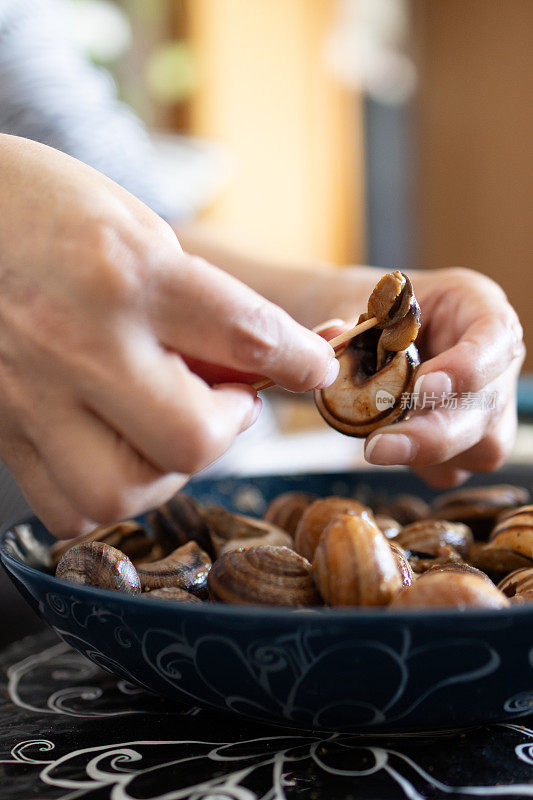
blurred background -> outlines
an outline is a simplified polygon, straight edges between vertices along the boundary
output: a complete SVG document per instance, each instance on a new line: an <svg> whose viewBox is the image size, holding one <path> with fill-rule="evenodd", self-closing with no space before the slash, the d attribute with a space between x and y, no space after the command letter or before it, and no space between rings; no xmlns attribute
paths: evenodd
<svg viewBox="0 0 533 800"><path fill-rule="evenodd" d="M194 137L187 142L194 154L191 165L199 213L219 225L233 240L296 263L312 259L346 263L371 263L387 267L465 265L483 271L503 284L525 325L529 354L526 368L533 369L533 328L527 324L532 294L528 280L533 249L532 199L533 163L529 150L533 135L533 47L533 2L524 0L306 0L71 0L74 27L88 55L114 72L122 98L132 105L152 130ZM172 159L172 139L157 142L167 158Z"/></svg>

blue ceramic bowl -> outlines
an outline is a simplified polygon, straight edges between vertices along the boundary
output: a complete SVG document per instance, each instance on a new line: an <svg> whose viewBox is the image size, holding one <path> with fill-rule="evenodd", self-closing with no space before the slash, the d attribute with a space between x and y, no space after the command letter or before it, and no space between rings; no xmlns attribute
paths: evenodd
<svg viewBox="0 0 533 800"><path fill-rule="evenodd" d="M137 597L64 582L32 566L23 542L7 529L1 535L0 557L9 574L31 604L67 643L101 666L155 693L190 704L217 707L260 720L301 728L373 734L455 729L523 714L533 706L533 607L515 607L505 610L426 610L417 611L306 609L183 604ZM363 473L196 481L189 490L198 500L222 503L230 508L260 513L271 498L286 490L303 489L320 494L352 494L356 488L363 491L411 492L427 497L432 493L409 473ZM533 474L530 468L508 469L476 483L508 482L532 488ZM30 522L38 542L47 545L52 538L36 519Z"/></svg>

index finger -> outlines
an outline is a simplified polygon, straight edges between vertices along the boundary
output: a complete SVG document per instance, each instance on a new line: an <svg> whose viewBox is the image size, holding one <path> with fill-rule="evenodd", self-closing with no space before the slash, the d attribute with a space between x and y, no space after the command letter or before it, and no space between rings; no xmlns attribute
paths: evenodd
<svg viewBox="0 0 533 800"><path fill-rule="evenodd" d="M167 264L152 283L154 289L148 297L148 310L153 329L162 344L188 358L205 361L241 372L263 375L288 389L295 391L306 391L321 385L328 377L334 358L333 350L322 337L300 325L285 312L230 275L197 257L184 256L179 262Z"/></svg>

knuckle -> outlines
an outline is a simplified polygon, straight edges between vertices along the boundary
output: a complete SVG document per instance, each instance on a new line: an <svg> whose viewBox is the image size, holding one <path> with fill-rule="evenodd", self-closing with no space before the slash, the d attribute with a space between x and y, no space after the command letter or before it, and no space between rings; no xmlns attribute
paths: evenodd
<svg viewBox="0 0 533 800"><path fill-rule="evenodd" d="M138 289L139 265L142 261L142 249L127 240L111 225L99 222L90 226L80 242L79 265L78 275L86 296L90 298L119 301L123 302L125 298L129 297Z"/></svg>
<svg viewBox="0 0 533 800"><path fill-rule="evenodd" d="M261 371L266 369L271 365L280 349L280 329L281 325L277 314L273 313L272 306L265 302L247 310L235 323L231 335L231 353L237 361L245 365L252 371Z"/></svg>
<svg viewBox="0 0 533 800"><path fill-rule="evenodd" d="M456 384L456 391L460 393L462 392L475 391L484 386L486 382L483 363L478 359L472 358L471 344L466 341L459 344L458 347L462 351L462 355L454 359L453 368Z"/></svg>
<svg viewBox="0 0 533 800"><path fill-rule="evenodd" d="M459 266L449 267L448 271L450 278L454 279L460 282L469 281L476 279L481 274L467 267Z"/></svg>
<svg viewBox="0 0 533 800"><path fill-rule="evenodd" d="M524 342L524 331L522 325L516 312L512 306L509 304L507 305L508 311L506 318L505 323L510 333L512 358L519 358L523 359L525 356L526 350Z"/></svg>
<svg viewBox="0 0 533 800"><path fill-rule="evenodd" d="M224 448L221 432L215 422L203 419L194 421L190 426L189 432L185 438L183 431L178 432L176 439L178 445L173 452L179 453L177 461L179 471L191 474L196 472L216 459L222 452Z"/></svg>

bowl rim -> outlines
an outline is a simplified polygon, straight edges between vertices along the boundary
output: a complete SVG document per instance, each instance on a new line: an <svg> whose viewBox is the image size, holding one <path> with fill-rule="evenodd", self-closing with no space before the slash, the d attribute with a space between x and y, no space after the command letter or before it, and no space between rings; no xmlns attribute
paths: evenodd
<svg viewBox="0 0 533 800"><path fill-rule="evenodd" d="M381 607L367 608L316 606L297 607L283 606L266 606L250 604L202 603L177 603L159 598L151 598L149 608L179 612L179 616L190 617L212 614L216 617L228 618L236 616L243 619L256 618L260 620L285 621L294 618L304 618L308 615L313 622L334 623L378 623L389 621L396 623L403 622L412 624L418 620L425 623L429 620L444 622L480 620L505 622L509 617L533 616L533 605L513 605L503 608L481 608L477 607L457 608L385 608ZM138 603L146 608L144 593L130 594L88 585L70 582L26 564L11 554L6 548L6 537L15 525L28 523L35 519L35 515L27 515L13 523L6 524L0 528L0 560L9 573L23 572L30 577L49 582L52 587L56 585L64 591L79 593L89 599L110 600L116 603L121 597L128 602Z"/></svg>

